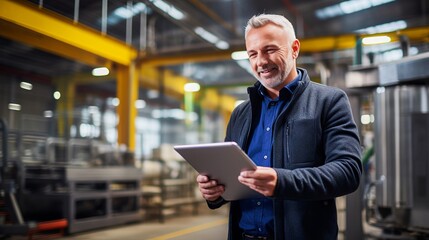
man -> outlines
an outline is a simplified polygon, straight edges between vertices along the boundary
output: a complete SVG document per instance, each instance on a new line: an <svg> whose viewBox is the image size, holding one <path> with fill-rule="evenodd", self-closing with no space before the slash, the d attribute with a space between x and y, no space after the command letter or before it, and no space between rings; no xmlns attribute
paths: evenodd
<svg viewBox="0 0 429 240"><path fill-rule="evenodd" d="M306 70L296 67L296 60L299 54L300 42L296 39L293 27L287 19L278 15L264 14L250 18L245 31L245 41L247 51L253 72L258 81L254 86L248 88L249 100L237 107L232 114L228 125L225 141L236 141L259 167L253 171L243 171L238 178L240 182L265 196L254 199L245 199L231 202L230 209L228 239L306 239L310 240L337 239L338 233L335 198L353 192L358 188L362 168L360 160L360 146L357 129L353 119L347 96L342 90L311 82ZM225 187L217 184L216 180L200 174L197 178L199 188L209 207L215 209L228 202L221 197Z"/></svg>

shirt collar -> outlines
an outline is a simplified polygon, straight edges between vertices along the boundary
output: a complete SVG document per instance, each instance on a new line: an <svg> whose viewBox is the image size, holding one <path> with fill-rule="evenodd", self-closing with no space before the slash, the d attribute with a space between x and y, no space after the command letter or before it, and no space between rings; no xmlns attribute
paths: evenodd
<svg viewBox="0 0 429 240"><path fill-rule="evenodd" d="M296 88L297 88L302 77L302 73L300 69L297 69L297 73L298 73L297 77L295 78L285 86L284 87L284 88L280 90L280 97L275 99L276 100L280 99L284 99L284 96L289 95L293 95L294 92ZM261 84L258 89L260 94L265 97L268 97L266 90L262 84Z"/></svg>

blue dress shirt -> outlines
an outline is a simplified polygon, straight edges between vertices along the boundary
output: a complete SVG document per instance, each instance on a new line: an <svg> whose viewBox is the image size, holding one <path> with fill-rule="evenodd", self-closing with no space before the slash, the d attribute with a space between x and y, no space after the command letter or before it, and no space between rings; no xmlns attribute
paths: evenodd
<svg viewBox="0 0 429 240"><path fill-rule="evenodd" d="M252 160L259 166L271 167L272 165L271 152L272 154L272 129L275 121L279 113L286 108L290 101L295 90L298 85L302 75L298 69L298 76L281 90L278 98L272 100L266 93L266 89L262 87L258 90L263 97L260 119L257 126L254 131L247 153ZM273 205L272 199L265 197L242 200L239 201L242 214L239 224L240 228L247 234L259 236L270 236L274 232Z"/></svg>

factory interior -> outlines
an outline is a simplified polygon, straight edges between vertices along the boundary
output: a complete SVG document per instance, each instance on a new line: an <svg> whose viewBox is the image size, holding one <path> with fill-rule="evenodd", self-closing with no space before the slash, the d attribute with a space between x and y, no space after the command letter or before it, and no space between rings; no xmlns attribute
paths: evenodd
<svg viewBox="0 0 429 240"><path fill-rule="evenodd" d="M429 239L429 0L95 0L0 0L0 239L174 239L227 239L228 205L216 210L210 210L198 190L196 182L197 173L172 147L176 145L223 142L230 115L237 105L248 99L247 88L257 81L252 73L244 43L244 28L249 18L262 13L280 14L291 20L301 44L297 65L306 69L314 82L343 89L348 96L361 141L363 170L360 187L354 193L337 198L338 239L354 240L397 239Z"/></svg>

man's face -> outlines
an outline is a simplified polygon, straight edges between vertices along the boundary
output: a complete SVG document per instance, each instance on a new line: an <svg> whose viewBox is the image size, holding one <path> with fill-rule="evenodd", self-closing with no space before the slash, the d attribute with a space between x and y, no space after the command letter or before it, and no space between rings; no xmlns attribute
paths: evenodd
<svg viewBox="0 0 429 240"><path fill-rule="evenodd" d="M295 78L297 74L295 68L295 59L298 54L299 48L299 43L297 40L290 44L285 30L274 24L270 23L262 27L252 29L247 33L246 42L246 47L252 69L255 76L268 90L274 89L273 90L278 91Z"/></svg>

